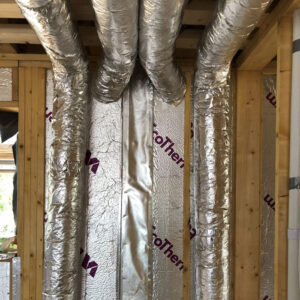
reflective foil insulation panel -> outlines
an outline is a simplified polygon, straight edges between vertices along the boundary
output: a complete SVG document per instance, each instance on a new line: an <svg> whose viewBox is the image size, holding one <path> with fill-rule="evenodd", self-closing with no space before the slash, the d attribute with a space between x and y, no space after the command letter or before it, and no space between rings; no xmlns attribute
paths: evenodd
<svg viewBox="0 0 300 300"><path fill-rule="evenodd" d="M90 106L89 145L86 151L85 167L88 175L86 195L87 208L85 230L85 238L79 250L81 265L81 299L182 299L183 253L183 180L184 154L184 102L177 106L164 103L143 71L136 68L133 78L119 101L107 104L100 102L93 98ZM51 127L52 119L52 103L54 97L52 71L47 71L46 138L46 183L49 170L49 150L53 136ZM47 222L47 204L44 221ZM138 178L139 184L135 183Z"/></svg>
<svg viewBox="0 0 300 300"><path fill-rule="evenodd" d="M260 294L262 299L268 296L272 300L274 297L274 249L275 227L275 175L275 152L276 130L276 75L265 75L263 79L262 120L263 120L262 153L262 185L261 206L262 210L261 221L261 277Z"/></svg>
<svg viewBox="0 0 300 300"><path fill-rule="evenodd" d="M12 101L12 69L10 68L0 68L0 101Z"/></svg>

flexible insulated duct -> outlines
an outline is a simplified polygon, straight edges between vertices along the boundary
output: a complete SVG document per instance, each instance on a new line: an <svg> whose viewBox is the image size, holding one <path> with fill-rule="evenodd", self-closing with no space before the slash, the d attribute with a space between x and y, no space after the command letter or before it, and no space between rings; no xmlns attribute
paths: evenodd
<svg viewBox="0 0 300 300"><path fill-rule="evenodd" d="M104 56L98 70L94 88L95 98L102 102L108 102L117 101L130 80L135 64L137 52L137 43L138 35L137 31L138 21L138 0L91 0L92 2L96 17L97 32L102 45Z"/></svg>
<svg viewBox="0 0 300 300"><path fill-rule="evenodd" d="M175 64L173 60L173 56L175 44L180 28L184 4L185 0L142 0L140 5L139 30L139 55L141 62L153 84L164 101L169 103L180 101L184 99L185 89L185 81L179 69Z"/></svg>
<svg viewBox="0 0 300 300"><path fill-rule="evenodd" d="M86 134L88 94L88 66L76 31L73 25L66 1L60 0L41 0L37 1L23 0L17 0L22 12L37 34L52 62L55 80L56 98L54 103L52 123L54 135L51 152L49 204L45 237L44 282L44 299L79 299L80 279L79 263L82 223L84 208L84 161L86 149Z"/></svg>
<svg viewBox="0 0 300 300"><path fill-rule="evenodd" d="M195 260L196 264L196 299L203 299L224 300L232 298L231 288L232 276L232 268L231 264L232 256L232 196L232 108L229 77L232 58L240 47L242 43L251 32L270 0L220 0L215 18L205 33L204 38L198 49L193 95L194 105L194 167L195 225L200 234L196 236Z"/></svg>

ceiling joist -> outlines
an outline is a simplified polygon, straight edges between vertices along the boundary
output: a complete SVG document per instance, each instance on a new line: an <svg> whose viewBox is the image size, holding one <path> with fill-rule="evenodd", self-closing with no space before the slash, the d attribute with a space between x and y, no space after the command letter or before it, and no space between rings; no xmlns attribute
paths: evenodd
<svg viewBox="0 0 300 300"><path fill-rule="evenodd" d="M41 44L36 34L28 24L1 24L0 29L0 43L17 44ZM176 42L176 48L183 49L196 49L200 38L201 38L203 30L199 29L187 29L182 32ZM87 46L100 46L100 41L97 35L96 30L94 26L79 26L79 34L84 45Z"/></svg>
<svg viewBox="0 0 300 300"><path fill-rule="evenodd" d="M212 17L214 10L216 2L215 0L192 0L186 7L184 11L183 24L190 25L207 25L210 21ZM70 0L71 12L75 20L86 21L94 19L94 13L90 1L84 0ZM13 19L25 19L18 6L14 0L0 0L0 18Z"/></svg>

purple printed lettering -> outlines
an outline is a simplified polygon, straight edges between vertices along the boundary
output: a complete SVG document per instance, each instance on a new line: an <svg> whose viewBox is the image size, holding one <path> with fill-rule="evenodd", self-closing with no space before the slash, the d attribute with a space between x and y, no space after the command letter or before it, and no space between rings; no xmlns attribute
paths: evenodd
<svg viewBox="0 0 300 300"><path fill-rule="evenodd" d="M97 173L97 170L99 166L99 160L96 158L91 158L91 152L88 150L87 149L85 160L85 164L88 165L92 165L91 171L95 174Z"/></svg>

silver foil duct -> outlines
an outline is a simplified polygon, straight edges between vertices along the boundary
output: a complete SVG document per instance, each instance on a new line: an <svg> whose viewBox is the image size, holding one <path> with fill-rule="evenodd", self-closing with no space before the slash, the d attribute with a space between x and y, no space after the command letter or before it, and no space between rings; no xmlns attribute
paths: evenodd
<svg viewBox="0 0 300 300"><path fill-rule="evenodd" d="M274 198L275 190L275 158L276 126L276 75L266 75L264 78L263 90L262 109L263 116L262 157L262 200L261 241L261 278L260 291L261 299L265 299L267 295L270 299L274 299L274 250L275 228L275 202Z"/></svg>
<svg viewBox="0 0 300 300"><path fill-rule="evenodd" d="M260 16L270 1L266 0L220 0L215 18L206 31L202 42L199 46L195 73L193 94L194 102L194 166L194 183L195 219L196 227L200 234L196 236L195 262L196 266L195 278L196 286L196 299L217 300L215 299L226 300L232 298L231 284L232 280L232 223L233 219L232 210L232 109L229 77L230 65L233 57L243 42L254 28Z"/></svg>
<svg viewBox="0 0 300 300"><path fill-rule="evenodd" d="M97 32L101 42L104 56L99 67L94 89L95 98L101 102L110 102L118 100L129 81L135 65L135 61L137 53L137 45L138 35L137 31L138 21L138 0L91 0L92 2L96 17Z"/></svg>
<svg viewBox="0 0 300 300"><path fill-rule="evenodd" d="M17 2L26 18L37 34L52 62L54 72L56 96L53 109L52 124L54 135L51 153L49 200L45 239L44 282L44 289L43 293L44 299L80 299L80 266L79 262L82 230L82 223L84 215L84 191L85 171L84 166L86 147L87 106L89 97L88 88L88 67L78 35L73 25L66 1L61 0L43 1L18 0Z"/></svg>
<svg viewBox="0 0 300 300"><path fill-rule="evenodd" d="M153 117L153 88L148 78L142 69L136 68L134 76L132 78L128 87L123 94L123 154L122 183L122 194L120 252L121 265L120 274L120 299L129 300L152 299L152 293L152 208L152 158L152 147L153 143L152 139Z"/></svg>
<svg viewBox="0 0 300 300"><path fill-rule="evenodd" d="M175 42L180 29L183 12L183 8L185 0L141 0L140 7L139 26L139 55L141 62L153 84L165 102L176 102L184 99L185 89L185 81L179 69L175 64L173 60L173 55L175 46Z"/></svg>

